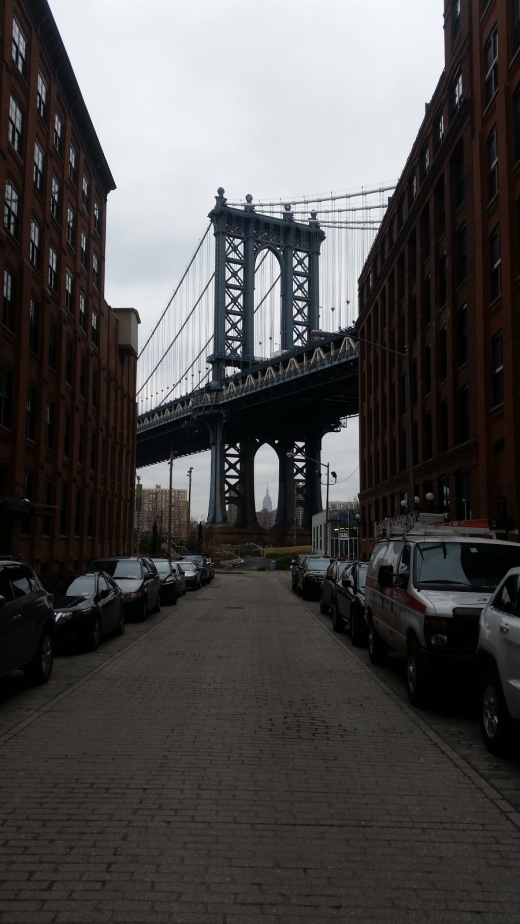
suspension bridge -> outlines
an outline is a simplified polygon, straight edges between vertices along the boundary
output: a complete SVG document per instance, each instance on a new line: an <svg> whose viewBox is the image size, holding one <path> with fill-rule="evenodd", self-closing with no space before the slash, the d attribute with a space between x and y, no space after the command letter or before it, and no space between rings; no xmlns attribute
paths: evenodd
<svg viewBox="0 0 520 924"><path fill-rule="evenodd" d="M386 184L357 191L255 203L249 194L243 202L227 201L223 188L219 188L208 226L170 300L139 353L137 468L168 460L171 451L178 457L211 449L208 524L226 525L230 508L234 508L233 522L241 529L256 527L254 492L254 458L259 447L267 443L275 450L279 461L277 528L293 526L296 495L303 505L303 526L309 529L313 514L321 510L321 479L314 459L319 461L323 434L340 429L358 411L357 358L354 324L357 314L357 280L396 184Z"/></svg>

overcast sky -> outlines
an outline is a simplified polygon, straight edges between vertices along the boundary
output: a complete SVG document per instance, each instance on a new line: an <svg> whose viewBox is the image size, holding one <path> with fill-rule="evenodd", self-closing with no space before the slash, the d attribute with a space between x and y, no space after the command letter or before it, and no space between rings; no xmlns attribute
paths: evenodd
<svg viewBox="0 0 520 924"><path fill-rule="evenodd" d="M243 198L250 191L256 199L283 198L370 186L399 177L443 67L443 0L203 0L96 0L49 0L117 187L108 200L105 296L112 307L134 306L141 316L141 344L163 310L205 227L218 185L223 185L229 199ZM338 487L331 489L331 500L349 499L359 491L357 419L343 432L325 437L322 456L338 474ZM208 453L179 460L174 466L174 487L186 488L188 466L194 467L192 510L202 518L207 514L209 461ZM276 505L277 475L272 449L258 452L255 482L259 507L268 481ZM144 487L168 483L167 464L141 470Z"/></svg>

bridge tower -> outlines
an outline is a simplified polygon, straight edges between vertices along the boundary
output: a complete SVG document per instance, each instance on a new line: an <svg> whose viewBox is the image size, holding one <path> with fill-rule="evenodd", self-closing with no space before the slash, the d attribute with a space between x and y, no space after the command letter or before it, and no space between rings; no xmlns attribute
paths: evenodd
<svg viewBox="0 0 520 924"><path fill-rule="evenodd" d="M280 263L281 288L281 349L287 350L309 344L312 331L319 327L319 261L321 245L325 237L313 211L307 224L296 222L290 205L285 205L282 218L257 213L250 194L243 209L228 207L223 188L219 188L215 206L210 213L215 239L215 282L214 351L209 358L212 368L212 381L208 388L218 394L229 367L254 368L259 361L254 354L254 316L255 264L260 253L268 248ZM268 432L258 433L252 420L251 427L232 443L225 438L231 422L216 403L214 410L203 417L209 430L211 446L211 472L208 523L217 525L227 523L227 505L231 502L237 509L237 527L256 526L254 487L254 457L259 446L266 442L273 446L279 458L279 497L276 526L289 527L294 523L295 486L304 503L303 525L309 529L313 514L322 510L320 480L316 464L304 460L305 455L320 460L323 432L319 420L310 421L305 433L278 432L276 419L271 421ZM286 454L296 446L298 450L296 460L289 459Z"/></svg>

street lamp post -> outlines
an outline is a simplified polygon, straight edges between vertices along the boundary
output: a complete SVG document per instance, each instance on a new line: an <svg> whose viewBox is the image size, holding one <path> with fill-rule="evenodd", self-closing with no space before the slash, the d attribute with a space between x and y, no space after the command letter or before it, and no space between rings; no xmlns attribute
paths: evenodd
<svg viewBox="0 0 520 924"><path fill-rule="evenodd" d="M299 453L305 459L320 465L322 467L326 468L327 475L326 490L326 509L325 532L325 556L328 556L329 540L328 532L329 514L329 499L330 467L329 463L323 463L303 453ZM294 458L296 454L293 450L285 454L289 458ZM336 478L335 472L333 475Z"/></svg>
<svg viewBox="0 0 520 924"><path fill-rule="evenodd" d="M168 514L168 557L171 557L171 543L172 535L171 531L172 527L172 478L173 462L175 454L171 448L169 460L169 491Z"/></svg>
<svg viewBox="0 0 520 924"><path fill-rule="evenodd" d="M411 394L410 355L409 348L405 345L405 351L401 352L373 342L353 334L352 339L360 343L364 343L375 348L394 355L404 360L405 364L405 395L406 407L407 439L408 481L408 489L407 504L409 513L413 513L415 508L414 485L414 467L412 429Z"/></svg>
<svg viewBox="0 0 520 924"><path fill-rule="evenodd" d="M190 532L191 505L191 499L192 479L193 467L190 467L187 473L187 477L189 478L189 484L188 503L187 512L186 535L186 544L188 543L188 539Z"/></svg>

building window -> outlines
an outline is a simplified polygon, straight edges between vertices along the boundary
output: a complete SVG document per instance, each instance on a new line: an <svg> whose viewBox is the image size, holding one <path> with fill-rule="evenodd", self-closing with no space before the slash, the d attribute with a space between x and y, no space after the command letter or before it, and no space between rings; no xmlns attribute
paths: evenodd
<svg viewBox="0 0 520 924"><path fill-rule="evenodd" d="M55 115L54 128L54 146L57 152L61 157L63 153L63 126L62 121L60 116L56 111Z"/></svg>
<svg viewBox="0 0 520 924"><path fill-rule="evenodd" d="M439 276L438 280L439 284L439 309L442 309L446 305L447 299L447 255L445 251L439 258Z"/></svg>
<svg viewBox="0 0 520 924"><path fill-rule="evenodd" d="M431 374L432 367L431 362L431 344L426 344L424 352L424 390L425 394L429 394L431 391L431 383L432 379Z"/></svg>
<svg viewBox="0 0 520 924"><path fill-rule="evenodd" d="M408 271L409 281L412 282L416 277L417 255L417 242L416 231L415 228L409 239L408 246Z"/></svg>
<svg viewBox="0 0 520 924"><path fill-rule="evenodd" d="M492 374L492 406L494 407L503 403L503 347L502 332L501 330L496 333L491 342Z"/></svg>
<svg viewBox="0 0 520 924"><path fill-rule="evenodd" d="M431 280L429 275L424 279L423 288L423 300L422 313L424 326L426 326L430 323L431 317Z"/></svg>
<svg viewBox="0 0 520 924"><path fill-rule="evenodd" d="M433 455L433 440L432 417L431 413L426 413L424 421L424 447L425 459L430 459Z"/></svg>
<svg viewBox="0 0 520 924"><path fill-rule="evenodd" d="M395 219L393 216L390 220L389 225L388 237L389 241L389 250L393 247L395 240Z"/></svg>
<svg viewBox="0 0 520 924"><path fill-rule="evenodd" d="M78 430L78 464L83 465L84 457L84 427L83 423L79 423Z"/></svg>
<svg viewBox="0 0 520 924"><path fill-rule="evenodd" d="M3 325L14 333L16 326L16 282L15 278L8 268L4 268L4 275L3 311Z"/></svg>
<svg viewBox="0 0 520 924"><path fill-rule="evenodd" d="M425 178L429 170L430 166L430 156L429 143L427 142L423 147L420 154L419 165L421 181Z"/></svg>
<svg viewBox="0 0 520 924"><path fill-rule="evenodd" d="M90 210L90 189L89 182L83 174L82 183L82 204L88 214Z"/></svg>
<svg viewBox="0 0 520 924"><path fill-rule="evenodd" d="M93 284L97 290L99 288L100 281L99 272L99 260L98 255L94 252L92 263L92 274Z"/></svg>
<svg viewBox="0 0 520 924"><path fill-rule="evenodd" d="M431 244L430 243L430 217L429 206L427 205L421 214L420 223L420 242L422 259L424 260L429 256Z"/></svg>
<svg viewBox="0 0 520 924"><path fill-rule="evenodd" d="M80 396L84 399L86 396L86 390L87 368L87 361L85 357L82 357L80 364L79 390Z"/></svg>
<svg viewBox="0 0 520 924"><path fill-rule="evenodd" d="M43 504L46 506L51 506L52 502L52 486L50 481L46 480L43 484ZM51 526L51 519L48 515L42 518L42 536L46 537L50 536Z"/></svg>
<svg viewBox="0 0 520 924"><path fill-rule="evenodd" d="M58 289L58 256L53 247L49 247L48 281L49 288L56 293Z"/></svg>
<svg viewBox="0 0 520 924"><path fill-rule="evenodd" d="M69 203L67 207L67 226L66 235L67 241L72 248L75 249L75 231L76 221L75 212L73 208Z"/></svg>
<svg viewBox="0 0 520 924"><path fill-rule="evenodd" d="M411 384L410 382L411 401L412 405L416 405L418 398L418 384L417 365L417 361L413 360L411 367Z"/></svg>
<svg viewBox="0 0 520 924"><path fill-rule="evenodd" d="M463 149L461 145L454 154L451 164L451 169L454 205L455 209L458 209L464 201L465 197L465 182L464 159Z"/></svg>
<svg viewBox="0 0 520 924"><path fill-rule="evenodd" d="M449 479L447 476L443 476L438 479L438 501L441 513L449 514L450 508L450 496Z"/></svg>
<svg viewBox="0 0 520 924"><path fill-rule="evenodd" d="M63 440L63 453L66 458L70 458L70 433L71 429L70 420L70 413L65 412L64 417Z"/></svg>
<svg viewBox="0 0 520 924"><path fill-rule="evenodd" d="M47 117L47 85L41 73L38 73L37 82L37 100L36 102L37 110L43 120L46 121Z"/></svg>
<svg viewBox="0 0 520 924"><path fill-rule="evenodd" d="M86 300L84 295L81 291L79 298L79 316L80 326L82 330L86 331L87 324L86 307Z"/></svg>
<svg viewBox="0 0 520 924"><path fill-rule="evenodd" d="M488 139L487 144L488 176L488 195L490 201L498 194L498 158L497 135L497 129L495 125Z"/></svg>
<svg viewBox="0 0 520 924"><path fill-rule="evenodd" d="M443 327L439 332L438 341L438 373L440 382L444 381L447 377L448 367L447 333L447 328Z"/></svg>
<svg viewBox="0 0 520 924"><path fill-rule="evenodd" d="M485 104L488 105L498 89L498 29L495 25L486 44L484 50L484 69L485 77L484 81L485 95Z"/></svg>
<svg viewBox="0 0 520 924"><path fill-rule="evenodd" d="M21 109L12 95L10 98L8 127L8 140L16 152L21 158L23 151L23 118Z"/></svg>
<svg viewBox="0 0 520 924"><path fill-rule="evenodd" d="M65 277L65 301L66 307L69 312L73 313L74 309L74 284L73 277L69 270L66 270Z"/></svg>
<svg viewBox="0 0 520 924"><path fill-rule="evenodd" d="M54 219L59 223L60 197L60 187L57 178L53 174L51 184L51 213Z"/></svg>
<svg viewBox="0 0 520 924"><path fill-rule="evenodd" d="M12 420L13 384L13 376L11 370L4 365L0 365L0 426L11 430Z"/></svg>
<svg viewBox="0 0 520 924"><path fill-rule="evenodd" d="M95 471L96 453L96 441L95 434L91 434L91 438L90 461L90 467L91 471Z"/></svg>
<svg viewBox="0 0 520 924"><path fill-rule="evenodd" d="M19 195L11 181L7 178L6 182L4 212L4 227L14 238L18 238L19 222Z"/></svg>
<svg viewBox="0 0 520 924"><path fill-rule="evenodd" d="M99 340L98 319L98 315L93 309L91 316L92 343L98 346Z"/></svg>
<svg viewBox="0 0 520 924"><path fill-rule="evenodd" d="M94 206L94 228L97 233L101 235L101 210L98 201L95 201Z"/></svg>
<svg viewBox="0 0 520 924"><path fill-rule="evenodd" d="M87 240L86 232L82 229L80 236L80 254L81 264L86 270L88 265Z"/></svg>
<svg viewBox="0 0 520 924"><path fill-rule="evenodd" d="M457 316L457 359L459 367L467 362L468 356L468 338L467 315L467 305L463 305L458 311Z"/></svg>
<svg viewBox="0 0 520 924"><path fill-rule="evenodd" d="M512 51L514 56L520 47L520 0L512 0Z"/></svg>
<svg viewBox="0 0 520 924"><path fill-rule="evenodd" d="M462 225L457 231L456 240L456 271L457 285L461 285L466 279L467 256L466 247L466 226Z"/></svg>
<svg viewBox="0 0 520 924"><path fill-rule="evenodd" d="M456 516L458 520L468 520L472 518L471 499L471 484L470 471L467 469L462 469L457 472L455 476L456 500Z"/></svg>
<svg viewBox="0 0 520 924"><path fill-rule="evenodd" d="M72 359L73 349L72 340L69 336L66 341L65 358L65 380L68 385L72 385Z"/></svg>
<svg viewBox="0 0 520 924"><path fill-rule="evenodd" d="M82 499L80 490L77 490L76 493L75 512L74 521L74 528L75 536L78 537L81 535L81 505Z"/></svg>
<svg viewBox="0 0 520 924"><path fill-rule="evenodd" d="M51 320L49 324L49 336L48 359L49 368L54 371L56 370L57 366L57 327L55 322Z"/></svg>
<svg viewBox="0 0 520 924"><path fill-rule="evenodd" d="M461 9L461 0L454 0L452 8L452 44L455 43L460 33Z"/></svg>
<svg viewBox="0 0 520 924"><path fill-rule="evenodd" d="M405 218L405 205L404 194L400 196L398 203L397 213L398 231L402 228Z"/></svg>
<svg viewBox="0 0 520 924"><path fill-rule="evenodd" d="M29 472L24 472L23 477L22 489L23 491L23 499L32 500L32 476ZM22 535L30 535L31 527L31 520L29 515L25 515L21 517L20 527Z"/></svg>
<svg viewBox="0 0 520 924"><path fill-rule="evenodd" d="M92 538L93 532L93 501L92 497L89 497L88 502L88 506L87 529L87 536Z"/></svg>
<svg viewBox="0 0 520 924"><path fill-rule="evenodd" d="M34 185L40 193L43 191L43 180L44 158L43 151L38 142L36 140L34 150L33 178Z"/></svg>
<svg viewBox="0 0 520 924"><path fill-rule="evenodd" d="M41 233L39 225L33 217L31 220L29 248L29 255L30 261L35 267L39 269L41 260Z"/></svg>
<svg viewBox="0 0 520 924"><path fill-rule="evenodd" d="M54 446L55 428L55 407L53 402L48 401L46 407L46 449L52 450Z"/></svg>
<svg viewBox="0 0 520 924"><path fill-rule="evenodd" d="M410 339L413 344L417 338L417 301L415 296L410 300L409 323L409 331ZM382 354L381 359L382 359L384 354Z"/></svg>
<svg viewBox="0 0 520 924"><path fill-rule="evenodd" d="M444 115L442 109L440 109L437 114L435 119L434 126L434 149L436 153L442 144L444 137Z"/></svg>
<svg viewBox="0 0 520 924"><path fill-rule="evenodd" d="M29 346L32 353L37 354L39 345L39 307L37 302L31 297L29 312Z"/></svg>
<svg viewBox="0 0 520 924"><path fill-rule="evenodd" d="M417 189L417 177L415 171L410 177L408 183L408 195L409 209L414 201L416 197Z"/></svg>
<svg viewBox="0 0 520 924"><path fill-rule="evenodd" d="M450 109L452 117L454 116L461 104L463 91L462 76L462 70L459 68L450 86Z"/></svg>
<svg viewBox="0 0 520 924"><path fill-rule="evenodd" d="M514 118L514 141L515 163L520 159L520 87L518 87L513 99L514 110L513 114Z"/></svg>
<svg viewBox="0 0 520 924"><path fill-rule="evenodd" d="M12 47L12 58L14 63L20 74L24 77L26 76L26 65L27 43L26 38L16 18L13 18Z"/></svg>
<svg viewBox="0 0 520 924"><path fill-rule="evenodd" d="M493 301L501 295L501 254L500 229L497 225L490 237L490 300Z"/></svg>
<svg viewBox="0 0 520 924"><path fill-rule="evenodd" d="M99 386L98 384L99 380L98 371L93 369L92 376L92 404L93 408L97 408L98 402L98 390Z"/></svg>
<svg viewBox="0 0 520 924"><path fill-rule="evenodd" d="M440 237L445 232L446 222L446 203L444 179L442 176L435 189L435 205L437 229L437 235Z"/></svg>
<svg viewBox="0 0 520 924"><path fill-rule="evenodd" d="M61 489L60 516L60 535L66 535L67 531L67 518L68 496L68 485L64 483Z"/></svg>
<svg viewBox="0 0 520 924"><path fill-rule="evenodd" d="M447 450L449 446L449 428L448 402L445 401L440 404L439 411L439 433L440 451L443 452Z"/></svg>
<svg viewBox="0 0 520 924"><path fill-rule="evenodd" d="M36 415L36 389L29 384L27 392L26 413L26 438L30 440L34 441L35 437Z"/></svg>
<svg viewBox="0 0 520 924"><path fill-rule="evenodd" d="M71 142L69 150L69 177L73 184L76 185L77 179L77 153L75 147Z"/></svg>
<svg viewBox="0 0 520 924"><path fill-rule="evenodd" d="M459 390L459 442L466 442L469 438L469 390L467 384Z"/></svg>

